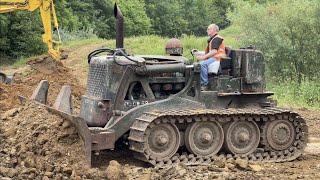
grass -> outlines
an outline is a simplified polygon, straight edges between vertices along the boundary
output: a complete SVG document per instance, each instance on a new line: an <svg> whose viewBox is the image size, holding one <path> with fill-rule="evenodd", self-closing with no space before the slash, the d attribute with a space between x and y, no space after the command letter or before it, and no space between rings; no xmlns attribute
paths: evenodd
<svg viewBox="0 0 320 180"><path fill-rule="evenodd" d="M91 44L102 43L106 41L105 39L97 38L98 37L94 37L92 38L86 39L76 40L68 41L63 43L63 45L62 49L65 48L74 48L82 46L89 44Z"/></svg>
<svg viewBox="0 0 320 180"><path fill-rule="evenodd" d="M267 84L267 88L275 93L273 97L273 98L277 100L279 106L301 107L309 108L320 109L320 84L316 82L305 81L300 84L300 85L295 82L279 83L273 83L271 82Z"/></svg>
<svg viewBox="0 0 320 180"><path fill-rule="evenodd" d="M127 51L131 54L152 54L165 55L165 46L168 41L170 38L156 36L154 35L150 35L148 36L134 37L126 38L125 41L125 47ZM182 40L181 41L183 45L184 51L183 56L187 57L188 59L192 59L192 57L190 53L190 50L195 49L204 50L206 46L207 38L208 37L198 37L194 36L190 35L192 36L184 36L178 39ZM237 41L237 35L238 29L228 28L227 29L220 31L220 33L225 39L225 44L234 48L238 48L239 47L239 43Z"/></svg>

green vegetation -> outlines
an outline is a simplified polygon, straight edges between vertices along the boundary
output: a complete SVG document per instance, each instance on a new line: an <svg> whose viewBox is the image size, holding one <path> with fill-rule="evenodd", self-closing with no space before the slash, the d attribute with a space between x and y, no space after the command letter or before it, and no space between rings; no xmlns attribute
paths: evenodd
<svg viewBox="0 0 320 180"><path fill-rule="evenodd" d="M277 100L278 104L278 105L283 106L297 107L316 108L320 108L320 83L310 82L306 81L308 82L303 82L300 84L293 82L288 83L274 84L270 81L267 85L269 91L270 90L274 92L276 94L272 97Z"/></svg>
<svg viewBox="0 0 320 180"><path fill-rule="evenodd" d="M229 16L233 24L236 28L240 29L239 40L240 45L245 46L251 44L255 45L259 49L263 51L267 60L269 69L269 75L281 82L288 81L294 81L300 83L303 81L319 81L320 73L318 69L320 65L320 53L319 49L320 45L320 1L312 0L296 1L298 0L283 0L276 3L258 4L254 4L238 1L234 4L237 8Z"/></svg>
<svg viewBox="0 0 320 180"><path fill-rule="evenodd" d="M223 29L220 33L225 39L227 45L236 48L253 45L264 53L267 66L267 73L268 89L275 92L274 98L282 105L313 107L320 108L320 72L318 68L320 64L320 1L316 0L240 0L193 0L177 1L130 0L118 2L125 17L125 47L130 54L164 54L164 47L169 38L176 37L182 40L184 48L184 56L192 60L190 50L194 48L202 50L206 45L206 31L207 25L213 22L219 25ZM113 16L113 1L109 0L96 1L90 0L55 0L64 47L73 48L87 44L106 42L106 46L114 47L115 41L110 39L115 38L115 20ZM19 11L14 13L0 14L0 65L5 64L4 59L17 59L13 66L18 66L24 63L26 57L44 53L46 48L41 39L42 27L38 12L31 13Z"/></svg>
<svg viewBox="0 0 320 180"><path fill-rule="evenodd" d="M226 27L229 23L226 16L228 8L231 8L231 0L195 0L177 1L165 0L161 1L145 0L123 0L118 3L125 18L125 31L126 37L148 35L158 35L166 37L179 37L183 34L193 35L202 35L205 31L208 24L214 22L218 24L222 27ZM110 0L102 0L98 1L94 0L55 0L55 4L63 42L73 40L76 38L92 38L92 35L106 39L111 39L115 37L115 19L113 13L114 1ZM22 11L12 12L13 13L0 14L0 58L3 59L8 56L14 59L40 54L47 50L41 39L42 29L39 12L37 11L32 13Z"/></svg>
<svg viewBox="0 0 320 180"><path fill-rule="evenodd" d="M274 3L274 1L263 1L256 3L253 1L234 1L235 10L227 14L231 21L231 32L236 32L238 35L236 39L239 46L246 46L251 44L264 53L267 66L267 79L269 83L269 89L275 92L275 97L281 105L290 104L290 106L320 107L320 72L318 68L320 65L320 1L314 0L306 0L302 1L294 0L282 0Z"/></svg>
<svg viewBox="0 0 320 180"><path fill-rule="evenodd" d="M76 40L68 41L63 44L63 48L75 48L81 46L93 44L102 43L106 41L105 39L97 38L98 37L95 37L87 39Z"/></svg>

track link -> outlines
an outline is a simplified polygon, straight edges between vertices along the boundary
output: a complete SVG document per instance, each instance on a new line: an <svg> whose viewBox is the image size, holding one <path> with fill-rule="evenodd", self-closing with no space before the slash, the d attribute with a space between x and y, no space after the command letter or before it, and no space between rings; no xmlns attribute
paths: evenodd
<svg viewBox="0 0 320 180"><path fill-rule="evenodd" d="M130 149L134 151L135 157L146 162L148 162L155 166L163 167L178 163L182 163L189 165L209 164L217 159L243 158L249 161L270 162L282 162L294 160L302 154L307 142L308 136L308 131L306 123L297 113L284 109L267 107L269 108L249 109L250 108L238 109L184 109L164 111L157 111L147 112L137 118L131 128L129 137ZM143 147L146 142L146 133L150 127L155 126L161 123L170 123L179 125L202 121L217 121L222 124L239 120L252 120L256 122L262 132L258 149L254 152L248 155L236 155L225 153L222 148L219 153L213 156L199 157L186 151L180 152L169 158L162 160L158 160L150 155L148 151ZM278 119L285 120L293 124L295 131L295 138L291 146L283 150L279 151L272 150L266 141L265 130L265 124L269 121L273 121Z"/></svg>

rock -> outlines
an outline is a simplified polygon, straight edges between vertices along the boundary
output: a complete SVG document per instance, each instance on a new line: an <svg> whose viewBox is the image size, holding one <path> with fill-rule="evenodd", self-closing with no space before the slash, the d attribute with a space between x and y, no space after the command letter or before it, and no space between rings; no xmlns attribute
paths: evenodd
<svg viewBox="0 0 320 180"><path fill-rule="evenodd" d="M11 178L5 177L1 177L1 180L13 180Z"/></svg>
<svg viewBox="0 0 320 180"><path fill-rule="evenodd" d="M63 120L62 127L66 129L67 128L71 126L71 122L67 120L65 120L64 122Z"/></svg>
<svg viewBox="0 0 320 180"><path fill-rule="evenodd" d="M7 177L10 177L11 178L15 176L16 174L17 176L18 171L16 169L12 168L10 168L0 167L0 176L1 174Z"/></svg>
<svg viewBox="0 0 320 180"><path fill-rule="evenodd" d="M225 168L229 169L230 170L234 170L235 169L235 165L231 163L226 163Z"/></svg>
<svg viewBox="0 0 320 180"><path fill-rule="evenodd" d="M6 129L4 133L4 135L8 137L12 137L16 135L16 129L13 127Z"/></svg>
<svg viewBox="0 0 320 180"><path fill-rule="evenodd" d="M73 170L72 168L68 167L63 167L63 170L62 171L67 174L70 175L72 174Z"/></svg>
<svg viewBox="0 0 320 180"><path fill-rule="evenodd" d="M14 108L10 110L9 110L4 113L3 112L2 119L5 120L6 120L10 118L10 117L14 117L20 110L19 108Z"/></svg>
<svg viewBox="0 0 320 180"><path fill-rule="evenodd" d="M178 175L182 177L183 176L187 173L187 170L184 164L178 164L176 167L176 171Z"/></svg>
<svg viewBox="0 0 320 180"><path fill-rule="evenodd" d="M106 173L108 179L111 180L118 180L122 179L123 173L121 166L117 161L113 160L112 160L107 168Z"/></svg>
<svg viewBox="0 0 320 180"><path fill-rule="evenodd" d="M51 172L45 172L44 175L48 177L52 177L53 175L53 173Z"/></svg>
<svg viewBox="0 0 320 180"><path fill-rule="evenodd" d="M35 173L30 173L28 177L28 179L35 179Z"/></svg>
<svg viewBox="0 0 320 180"><path fill-rule="evenodd" d="M48 172L52 172L54 169L54 167L50 164L45 164L45 170Z"/></svg>
<svg viewBox="0 0 320 180"><path fill-rule="evenodd" d="M216 167L215 165L210 165L208 168L209 171L220 172L224 171L223 170L223 168Z"/></svg>
<svg viewBox="0 0 320 180"><path fill-rule="evenodd" d="M48 137L44 136L40 136L36 141L37 141L37 144L42 145L49 141Z"/></svg>
<svg viewBox="0 0 320 180"><path fill-rule="evenodd" d="M214 161L214 165L215 165L219 168L224 168L225 166L225 161L222 160L222 159L218 159Z"/></svg>
<svg viewBox="0 0 320 180"><path fill-rule="evenodd" d="M258 172L262 170L262 167L260 165L252 164L248 166L250 167L252 171Z"/></svg>
<svg viewBox="0 0 320 180"><path fill-rule="evenodd" d="M49 177L45 176L41 179L44 180L49 180Z"/></svg>
<svg viewBox="0 0 320 180"><path fill-rule="evenodd" d="M163 172L161 176L163 177L167 177L172 175L176 173L176 169L174 165L173 167L166 169L164 173Z"/></svg>
<svg viewBox="0 0 320 180"><path fill-rule="evenodd" d="M151 172L148 172L144 174L140 177L139 178L139 179L144 180L151 180Z"/></svg>
<svg viewBox="0 0 320 180"><path fill-rule="evenodd" d="M72 135L76 133L76 131L75 127L68 127L70 128L66 128L65 131L65 135L68 136Z"/></svg>
<svg viewBox="0 0 320 180"><path fill-rule="evenodd" d="M228 172L223 172L221 173L223 178L226 179L232 179L232 177L230 173Z"/></svg>
<svg viewBox="0 0 320 180"><path fill-rule="evenodd" d="M228 163L235 164L235 160L233 158L229 158L229 160L228 158L226 162Z"/></svg>
<svg viewBox="0 0 320 180"><path fill-rule="evenodd" d="M217 174L210 174L208 178L209 179L218 179L220 176Z"/></svg>
<svg viewBox="0 0 320 180"><path fill-rule="evenodd" d="M27 156L24 162L25 162L25 166L29 168L36 167L35 164L36 166L34 158L30 156Z"/></svg>
<svg viewBox="0 0 320 180"><path fill-rule="evenodd" d="M12 146L10 153L11 155L15 155L16 153L16 149L13 147Z"/></svg>
<svg viewBox="0 0 320 180"><path fill-rule="evenodd" d="M248 169L248 161L243 159L236 159L235 162L236 166L240 169Z"/></svg>

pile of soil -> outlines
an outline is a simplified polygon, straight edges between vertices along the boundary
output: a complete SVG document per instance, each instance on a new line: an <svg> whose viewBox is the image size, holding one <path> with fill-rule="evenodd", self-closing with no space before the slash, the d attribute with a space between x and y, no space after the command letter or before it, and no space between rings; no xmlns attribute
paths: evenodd
<svg viewBox="0 0 320 180"><path fill-rule="evenodd" d="M50 178L87 178L95 179L100 178L106 178L106 174L101 173L96 169L90 169L87 165L84 154L82 142L79 138L74 127L70 126L70 124L58 116L50 113L41 105L33 102L28 102L24 107L15 109L10 111L11 113L1 119L0 128L0 177L6 177L24 179L34 179L35 177Z"/></svg>
<svg viewBox="0 0 320 180"><path fill-rule="evenodd" d="M74 110L78 112L80 107L81 97L85 92L85 89L71 73L69 68L63 66L61 62L58 62L48 57L43 57L28 62L30 68L19 73L15 73L13 81L15 81L10 85L0 84L0 113L6 111L15 107L20 104L19 97L20 95L28 99L41 80L48 80L50 85L48 95L48 104L51 105L53 104L60 90L63 85L71 85L72 89Z"/></svg>

